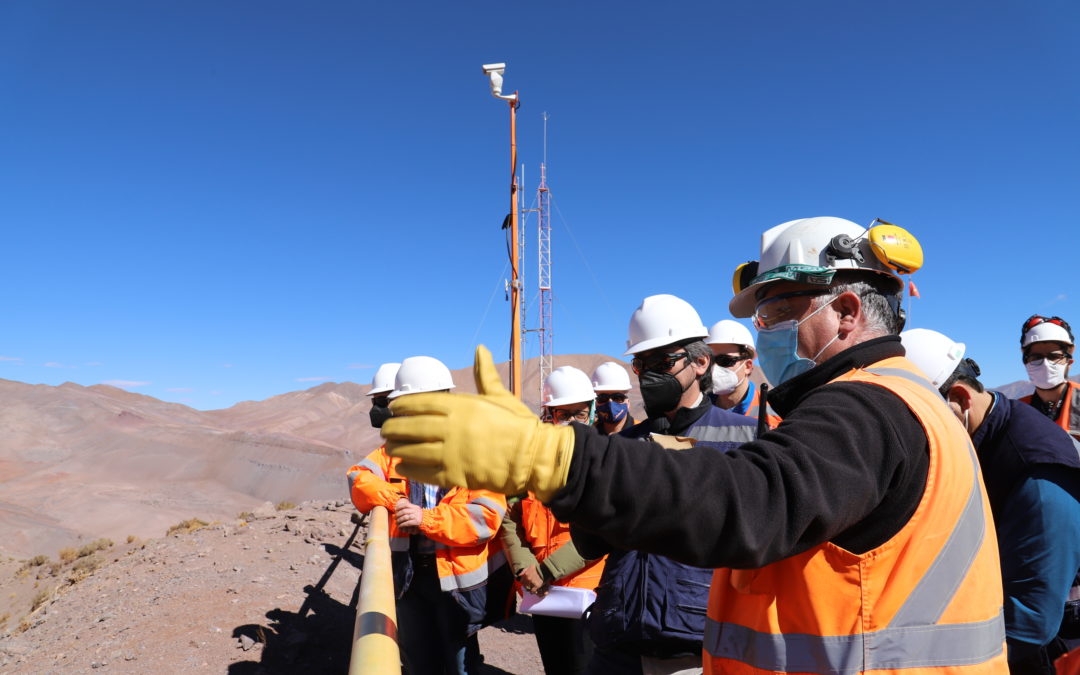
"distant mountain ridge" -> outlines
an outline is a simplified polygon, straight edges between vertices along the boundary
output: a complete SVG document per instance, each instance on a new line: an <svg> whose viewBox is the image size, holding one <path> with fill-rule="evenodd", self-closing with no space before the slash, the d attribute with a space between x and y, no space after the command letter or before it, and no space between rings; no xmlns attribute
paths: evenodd
<svg viewBox="0 0 1080 675"><path fill-rule="evenodd" d="M0 379L0 553L18 556L51 554L82 539L104 536L122 541L127 535L160 536L168 527L188 518L226 519L267 500L275 502L347 498L346 469L382 443L377 431L369 426L368 384L333 382L207 412L106 385L84 386L68 382L55 387ZM540 399L535 358L525 365L524 402L536 411ZM575 365L590 374L600 362L617 359L602 355L555 356L555 365ZM471 367L452 372L458 391L475 392ZM640 416L640 396L631 391L631 404ZM497 366L506 381L506 363Z"/></svg>

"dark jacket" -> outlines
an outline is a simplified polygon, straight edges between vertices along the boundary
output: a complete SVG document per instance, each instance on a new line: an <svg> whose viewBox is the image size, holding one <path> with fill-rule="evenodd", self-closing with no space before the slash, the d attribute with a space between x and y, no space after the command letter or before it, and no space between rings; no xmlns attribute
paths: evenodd
<svg viewBox="0 0 1080 675"><path fill-rule="evenodd" d="M712 570L683 564L659 555L620 549L610 552L597 592L597 599L588 615L587 624L593 643L602 648L661 658L697 654L701 651ZM668 434L698 439L716 451L729 450L752 438L756 426L752 419L714 407L707 397L693 409L681 409L670 424L667 419L646 421L621 432L627 438L644 439L655 429L661 428ZM592 555L608 549L602 541L575 533L572 528L576 546L593 547Z"/></svg>
<svg viewBox="0 0 1080 675"><path fill-rule="evenodd" d="M550 506L557 517L616 546L658 553L688 564L706 567L757 568L828 541L860 554L890 540L906 523L923 495L929 462L926 434L903 400L880 386L857 382L830 383L853 367L863 367L905 352L896 335L860 343L771 391L768 401L785 420L761 437L723 455L707 447L660 453L655 445L617 437L602 437L586 427L575 426L576 443L566 486L551 499Z"/></svg>
<svg viewBox="0 0 1080 675"><path fill-rule="evenodd" d="M1034 648L1049 643L1058 632L1069 591L1080 565L1080 460L1074 440L1060 427L1029 404L1007 398L995 391L993 405L973 436L997 530L1005 594L1005 620L1011 663L1014 671L1026 670L1016 665L1021 660L1034 658Z"/></svg>

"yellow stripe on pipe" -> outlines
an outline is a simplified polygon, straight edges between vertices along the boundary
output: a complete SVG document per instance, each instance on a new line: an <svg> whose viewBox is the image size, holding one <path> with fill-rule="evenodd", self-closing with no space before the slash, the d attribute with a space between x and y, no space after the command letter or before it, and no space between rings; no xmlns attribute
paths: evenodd
<svg viewBox="0 0 1080 675"><path fill-rule="evenodd" d="M395 598L392 573L387 508L375 507L370 514L361 583L360 598L355 621L349 675L400 675L400 656L397 641Z"/></svg>

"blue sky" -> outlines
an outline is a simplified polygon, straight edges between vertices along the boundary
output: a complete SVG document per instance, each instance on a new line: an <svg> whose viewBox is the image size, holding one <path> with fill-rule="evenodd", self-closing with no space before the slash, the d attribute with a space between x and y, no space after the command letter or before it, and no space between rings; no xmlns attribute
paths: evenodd
<svg viewBox="0 0 1080 675"><path fill-rule="evenodd" d="M507 90L521 90L519 145L530 201L541 160L542 111L550 113L547 167L558 210L553 220L556 353L622 353L628 317L644 296L669 291L692 302L707 324L726 317L732 267L757 255L761 230L794 218L831 214L866 223L877 217L903 225L921 240L927 255L909 325L938 329L966 343L992 385L1025 378L1017 347L1019 323L1031 313L1055 313L1080 324L1075 258L1079 202L1080 9L1070 2L550 2L546 4L413 2L143 2L11 0L0 4L0 222L3 226L1 377L32 383L115 383L157 397L209 409L311 386L323 380L368 382L377 363L427 353L455 368L469 365L476 341L506 354L509 310L501 288L506 255L500 223L507 210L507 107L490 97L480 64L505 60ZM535 258L531 248L525 269L531 320L535 322Z"/></svg>

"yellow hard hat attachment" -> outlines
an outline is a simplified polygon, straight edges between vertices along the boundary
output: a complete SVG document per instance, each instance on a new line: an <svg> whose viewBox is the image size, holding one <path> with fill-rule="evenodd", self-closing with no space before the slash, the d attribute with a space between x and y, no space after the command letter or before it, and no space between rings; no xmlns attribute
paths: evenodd
<svg viewBox="0 0 1080 675"><path fill-rule="evenodd" d="M879 261L899 274L912 274L923 266L924 259L922 248L918 240L904 228L876 218L868 229L867 236L871 249Z"/></svg>

